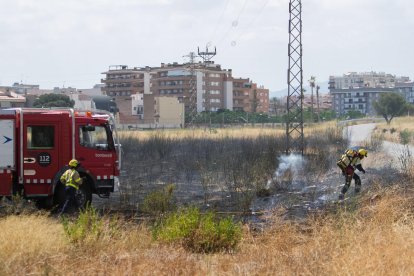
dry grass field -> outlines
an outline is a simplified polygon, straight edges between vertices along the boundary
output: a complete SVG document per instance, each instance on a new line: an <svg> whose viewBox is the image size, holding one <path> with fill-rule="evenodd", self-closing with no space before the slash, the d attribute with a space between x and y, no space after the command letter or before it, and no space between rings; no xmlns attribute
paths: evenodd
<svg viewBox="0 0 414 276"><path fill-rule="evenodd" d="M95 222L87 223L89 228L74 228L68 232L68 224L80 218L73 215L68 222L46 212L39 212L29 209L0 215L0 275L211 275L414 275L414 176L395 175L392 182L373 176L370 186L358 196L353 196L341 203L331 203L312 215L300 220L288 220L286 210L281 208L270 211L266 214L269 224L263 229L249 223L242 224L242 238L235 249L210 253L195 253L179 242L167 242L154 239L153 220L145 220L108 215L98 216ZM265 136L283 137L284 130L256 129L238 130L217 130L211 133L200 130L187 130L156 132L125 132L121 133L131 146L138 141L153 140L154 135L185 141L223 139L224 143L237 142L239 137L247 138L240 145L257 149ZM309 171L314 171L333 164L337 155L336 151L343 148L343 141L334 143L340 133L332 123L324 126L306 129L310 162ZM373 158L368 165L377 166L375 155L369 155ZM159 151L166 139L158 139ZM178 157L167 152L163 158ZM252 159L256 164L267 155L263 154L260 159ZM327 147L327 141L333 140L331 148ZM245 141L252 139L256 142L251 145ZM129 163L133 165L134 156L130 156ZM211 151L219 144L212 143ZM181 164L181 159L172 164ZM229 158L227 162L240 157ZM149 152L145 158L153 156Z"/></svg>
<svg viewBox="0 0 414 276"><path fill-rule="evenodd" d="M176 129L158 130L136 131L124 131L120 132L120 136L122 139L129 138L138 138L143 141L147 140L151 138L155 135L161 135L166 138L174 140L184 140L189 138L194 139L203 139L207 138L211 139L240 138L254 138L260 136L265 136L272 135L277 136L284 135L287 131L283 128L250 128L246 127L246 128L210 129L205 129L201 128L195 129Z"/></svg>
<svg viewBox="0 0 414 276"><path fill-rule="evenodd" d="M388 188L381 188L384 183L377 183L377 188L370 191L356 201L309 218L300 223L283 220L283 210L275 211L273 215L273 225L262 232L255 232L246 225L243 230L243 238L236 251L211 254L200 254L192 253L175 244L164 244L153 240L148 226L144 223L118 221L118 231L114 234L102 233L99 238L92 241L87 239L82 243L72 243L67 239L60 220L42 215L31 215L9 216L0 219L0 275L7 275L57 275L77 274L88 275L258 275L414 275L414 243L414 199L412 185L408 188L399 187L398 183Z"/></svg>

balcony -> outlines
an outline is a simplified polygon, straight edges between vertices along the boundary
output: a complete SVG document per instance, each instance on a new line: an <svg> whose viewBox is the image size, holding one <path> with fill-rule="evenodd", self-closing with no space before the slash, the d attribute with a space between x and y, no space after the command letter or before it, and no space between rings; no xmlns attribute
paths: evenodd
<svg viewBox="0 0 414 276"><path fill-rule="evenodd" d="M101 79L101 83L137 83L145 81L143 79L135 78L113 78L111 79Z"/></svg>

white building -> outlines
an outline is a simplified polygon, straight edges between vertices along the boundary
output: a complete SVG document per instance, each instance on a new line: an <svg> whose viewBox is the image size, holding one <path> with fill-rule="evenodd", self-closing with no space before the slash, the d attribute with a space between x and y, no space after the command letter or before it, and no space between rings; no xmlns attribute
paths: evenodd
<svg viewBox="0 0 414 276"><path fill-rule="evenodd" d="M414 103L413 84L408 77L398 77L391 74L371 72L367 73L359 73L351 72L338 77L334 76L330 76L329 83L329 88L332 99L333 108L337 115L343 115L350 111L358 111L366 115L375 115L376 113L373 107L373 103L379 98L381 93L398 92L402 93L409 102Z"/></svg>

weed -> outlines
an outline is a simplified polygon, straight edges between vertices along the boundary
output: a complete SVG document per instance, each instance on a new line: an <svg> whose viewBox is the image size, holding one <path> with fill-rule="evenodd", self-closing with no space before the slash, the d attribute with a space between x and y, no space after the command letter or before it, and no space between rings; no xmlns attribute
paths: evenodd
<svg viewBox="0 0 414 276"><path fill-rule="evenodd" d="M375 133L371 135L370 139L364 142L364 147L372 151L377 151L381 149L384 139L384 134L381 134Z"/></svg>
<svg viewBox="0 0 414 276"><path fill-rule="evenodd" d="M241 239L241 225L235 222L230 218L219 219L211 212L204 215L200 213L199 209L193 207L184 209L170 215L153 228L153 237L158 240L173 243L178 243L193 252L207 253L223 251L229 251L234 250Z"/></svg>
<svg viewBox="0 0 414 276"><path fill-rule="evenodd" d="M173 202L173 194L175 189L175 185L169 184L159 190L155 191L148 194L144 199L141 209L144 212L153 215L159 215L168 211L175 209L175 205Z"/></svg>
<svg viewBox="0 0 414 276"><path fill-rule="evenodd" d="M12 196L8 199L3 199L4 201L4 208L0 208L0 214L3 215L16 215L25 214L25 215L37 213L42 213L38 209L35 204L35 202L24 199L21 195L17 194Z"/></svg>
<svg viewBox="0 0 414 276"><path fill-rule="evenodd" d="M400 138L400 142L404 145L406 145L410 143L412 134L408 129L405 129L399 133Z"/></svg>
<svg viewBox="0 0 414 276"><path fill-rule="evenodd" d="M85 243L94 242L104 238L112 238L117 233L118 229L118 225L115 220L111 220L107 224L105 219L101 216L98 213L92 206L88 206L83 210L81 211L78 217L74 220L70 220L69 218L65 217L62 218L62 222L64 231L70 242L76 244L81 244Z"/></svg>
<svg viewBox="0 0 414 276"><path fill-rule="evenodd" d="M403 149L401 150L399 155L398 156L398 160L400 163L401 170L404 175L407 176L411 176L413 175L414 161L412 153L408 145L404 145Z"/></svg>

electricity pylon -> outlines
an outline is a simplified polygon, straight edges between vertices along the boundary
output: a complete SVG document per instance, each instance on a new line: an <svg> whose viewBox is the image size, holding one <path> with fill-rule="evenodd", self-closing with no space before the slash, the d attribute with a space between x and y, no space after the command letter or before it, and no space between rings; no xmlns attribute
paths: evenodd
<svg viewBox="0 0 414 276"><path fill-rule="evenodd" d="M303 116L303 81L302 58L302 21L301 17L302 7L300 0L290 0L289 7L289 38L288 55L289 59L288 66L288 86L287 109L286 132L286 154L293 152L300 152L303 156L304 150Z"/></svg>

